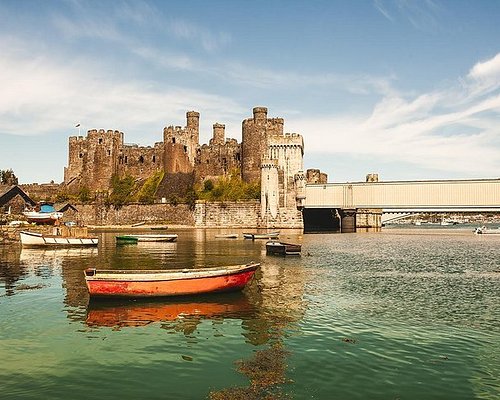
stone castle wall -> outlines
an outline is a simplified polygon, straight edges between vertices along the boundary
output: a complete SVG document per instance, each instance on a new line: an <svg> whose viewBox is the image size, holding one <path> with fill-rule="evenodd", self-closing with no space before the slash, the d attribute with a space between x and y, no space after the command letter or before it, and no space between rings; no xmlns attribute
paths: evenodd
<svg viewBox="0 0 500 400"><path fill-rule="evenodd" d="M235 228L255 228L259 227L259 213L260 205L258 201L213 202L197 201L195 206L194 215L195 226L210 228L214 227Z"/></svg>
<svg viewBox="0 0 500 400"><path fill-rule="evenodd" d="M75 204L78 211L75 215L76 222L80 225L129 225L140 222L155 224L163 224L194 225L193 211L187 205L183 204L174 205L158 203L153 205L137 204L126 205L118 209L97 204Z"/></svg>
<svg viewBox="0 0 500 400"><path fill-rule="evenodd" d="M31 198L35 201L54 201L54 200L61 189L61 185L53 183L43 184L39 184L36 183L32 184L19 184L18 186Z"/></svg>

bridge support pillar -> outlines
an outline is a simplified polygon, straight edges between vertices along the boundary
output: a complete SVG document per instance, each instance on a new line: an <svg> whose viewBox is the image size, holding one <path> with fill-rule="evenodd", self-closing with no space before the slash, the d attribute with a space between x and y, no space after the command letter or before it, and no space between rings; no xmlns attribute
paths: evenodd
<svg viewBox="0 0 500 400"><path fill-rule="evenodd" d="M356 209L342 209L341 211L340 209L341 225L341 232L344 233L351 233L356 232Z"/></svg>
<svg viewBox="0 0 500 400"><path fill-rule="evenodd" d="M357 209L356 216L356 228L363 228L374 229L372 228L380 229L382 226L382 213L383 213L382 209Z"/></svg>

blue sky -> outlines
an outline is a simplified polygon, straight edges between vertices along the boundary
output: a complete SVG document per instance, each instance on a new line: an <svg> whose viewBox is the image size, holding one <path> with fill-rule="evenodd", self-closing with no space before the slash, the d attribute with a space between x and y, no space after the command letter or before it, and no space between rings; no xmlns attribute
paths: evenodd
<svg viewBox="0 0 500 400"><path fill-rule="evenodd" d="M22 183L61 182L68 159L68 137L79 133L75 125L80 122L82 136L89 129L121 130L127 142L146 146L162 140L163 126L184 125L186 110L200 111L200 143L208 143L214 122L226 124L226 136L241 140L241 121L252 116L253 106L268 106L268 116L285 118L285 131L303 134L305 145L304 169L319 168L328 174L330 182L363 181L367 173L378 173L381 180L500 178L500 0L446 1L436 0L310 1L236 1L120 1L53 1L1 0L0 5L0 169L12 168Z"/></svg>

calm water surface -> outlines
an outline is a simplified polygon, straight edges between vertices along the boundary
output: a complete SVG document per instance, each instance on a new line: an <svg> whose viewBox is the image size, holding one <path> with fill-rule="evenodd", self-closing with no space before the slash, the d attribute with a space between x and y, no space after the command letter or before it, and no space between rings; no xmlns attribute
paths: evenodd
<svg viewBox="0 0 500 400"><path fill-rule="evenodd" d="M387 229L380 233L302 235L288 231L281 237L303 245L303 257L285 258L265 256L265 241L215 238L216 230L178 230L178 243L155 243L115 246L115 232L100 233L99 249L27 250L15 245L0 246L0 399L139 399L253 399L500 399L500 235L473 235L470 229ZM82 271L89 267L116 269L138 268L151 269L195 267L245 263L253 260L263 263L251 286L241 293L151 301L89 302Z"/></svg>

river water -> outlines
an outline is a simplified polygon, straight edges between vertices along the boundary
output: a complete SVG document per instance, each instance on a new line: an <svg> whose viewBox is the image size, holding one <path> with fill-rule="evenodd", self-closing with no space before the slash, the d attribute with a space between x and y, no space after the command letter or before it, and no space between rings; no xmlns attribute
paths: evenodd
<svg viewBox="0 0 500 400"><path fill-rule="evenodd" d="M293 231L283 231L282 239L303 244L302 256L288 258L265 256L265 241L238 239L215 239L216 230L174 230L179 236L177 243L154 243L116 246L114 232L100 233L99 249L24 250L18 245L0 245L0 398L7 399L310 399L500 399L500 235L472 235L472 229L385 229L376 233L302 235ZM246 263L253 260L263 264L245 292L150 301L90 302L82 275L85 268L125 269L130 268L153 269L210 266Z"/></svg>

